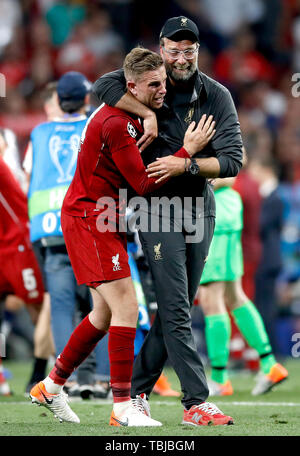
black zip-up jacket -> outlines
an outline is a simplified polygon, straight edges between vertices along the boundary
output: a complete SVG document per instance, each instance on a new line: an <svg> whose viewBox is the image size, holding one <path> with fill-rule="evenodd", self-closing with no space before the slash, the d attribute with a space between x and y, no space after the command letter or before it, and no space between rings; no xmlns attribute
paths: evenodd
<svg viewBox="0 0 300 456"><path fill-rule="evenodd" d="M184 135L191 121L198 123L203 114L212 115L216 123L216 134L203 150L195 155L196 158L207 157L216 157L220 163L220 178L236 176L242 166L242 141L239 122L233 101L229 91L219 83L201 72L197 72L191 79L191 85L190 89L191 97L189 103L184 107L185 115L181 118L172 106L175 88L167 81L167 93L163 107L156 111L159 135L143 153L143 160L146 166L158 157L174 154L182 146ZM155 196L180 197L204 197L206 216L215 216L215 208L213 191L206 178L185 173L180 176L175 177L155 192ZM93 90L99 100L109 105L114 106L126 92L126 82L123 70L121 69L101 76L94 84ZM149 197L154 196L153 192Z"/></svg>

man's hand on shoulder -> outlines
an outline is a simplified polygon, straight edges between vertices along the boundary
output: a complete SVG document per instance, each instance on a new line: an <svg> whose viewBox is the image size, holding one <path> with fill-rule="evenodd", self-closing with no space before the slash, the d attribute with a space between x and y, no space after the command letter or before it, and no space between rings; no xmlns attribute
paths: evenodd
<svg viewBox="0 0 300 456"><path fill-rule="evenodd" d="M143 123L144 133L137 143L140 152L144 151L158 135L158 130L156 114L148 107L139 101L128 91L122 97L115 106L120 109L134 114L143 119Z"/></svg>
<svg viewBox="0 0 300 456"><path fill-rule="evenodd" d="M138 149L139 147L140 152L143 152L151 143L158 135L158 131L157 120L155 113L150 111L148 115L144 117L143 127L144 129L144 133L137 143Z"/></svg>

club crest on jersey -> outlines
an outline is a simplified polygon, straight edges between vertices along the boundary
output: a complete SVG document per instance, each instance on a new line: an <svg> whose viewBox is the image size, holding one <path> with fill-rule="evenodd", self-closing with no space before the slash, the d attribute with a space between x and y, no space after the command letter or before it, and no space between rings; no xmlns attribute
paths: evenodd
<svg viewBox="0 0 300 456"><path fill-rule="evenodd" d="M113 267L113 271L117 271L121 270L121 267L119 261L119 253L118 253L114 256L112 256L112 262L114 266Z"/></svg>
<svg viewBox="0 0 300 456"><path fill-rule="evenodd" d="M137 133L133 125L129 122L128 121L127 128L128 132L130 135L131 136L134 138L137 136Z"/></svg>
<svg viewBox="0 0 300 456"><path fill-rule="evenodd" d="M163 258L160 251L161 245L161 243L156 244L158 245L154 245L154 248L155 260L162 260Z"/></svg>

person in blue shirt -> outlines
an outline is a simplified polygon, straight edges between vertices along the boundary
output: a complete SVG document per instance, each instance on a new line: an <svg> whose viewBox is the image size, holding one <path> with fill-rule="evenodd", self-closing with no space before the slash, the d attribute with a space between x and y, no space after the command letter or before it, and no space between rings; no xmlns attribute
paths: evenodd
<svg viewBox="0 0 300 456"><path fill-rule="evenodd" d="M86 124L87 120L86 110L89 103L89 95L91 84L82 73L72 71L64 74L59 80L56 89L61 115L39 125L33 129L26 154L27 165L26 170L29 175L28 207L29 213L31 242L36 244L37 240L43 248L44 258L44 278L51 302L51 325L57 355L62 351L74 328L76 305L79 301L81 309L86 309L87 314L90 310L90 296L87 287L77 285L65 245L60 222L60 211L65 194L72 180L76 167L81 135ZM77 373L83 377L78 379L84 388L88 385L92 385L94 381L93 375L95 362L93 356L85 361L86 365Z"/></svg>

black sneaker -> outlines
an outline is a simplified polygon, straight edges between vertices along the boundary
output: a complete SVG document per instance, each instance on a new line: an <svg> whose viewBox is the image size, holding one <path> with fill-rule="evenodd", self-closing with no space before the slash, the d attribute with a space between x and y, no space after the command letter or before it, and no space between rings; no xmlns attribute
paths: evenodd
<svg viewBox="0 0 300 456"><path fill-rule="evenodd" d="M94 386L93 396L96 398L106 399L108 396L110 389L108 382L106 386L100 383L96 383Z"/></svg>
<svg viewBox="0 0 300 456"><path fill-rule="evenodd" d="M93 394L94 388L94 386L92 385L80 385L77 383L76 383L69 388L67 393L70 398L80 397L83 399L90 399Z"/></svg>

